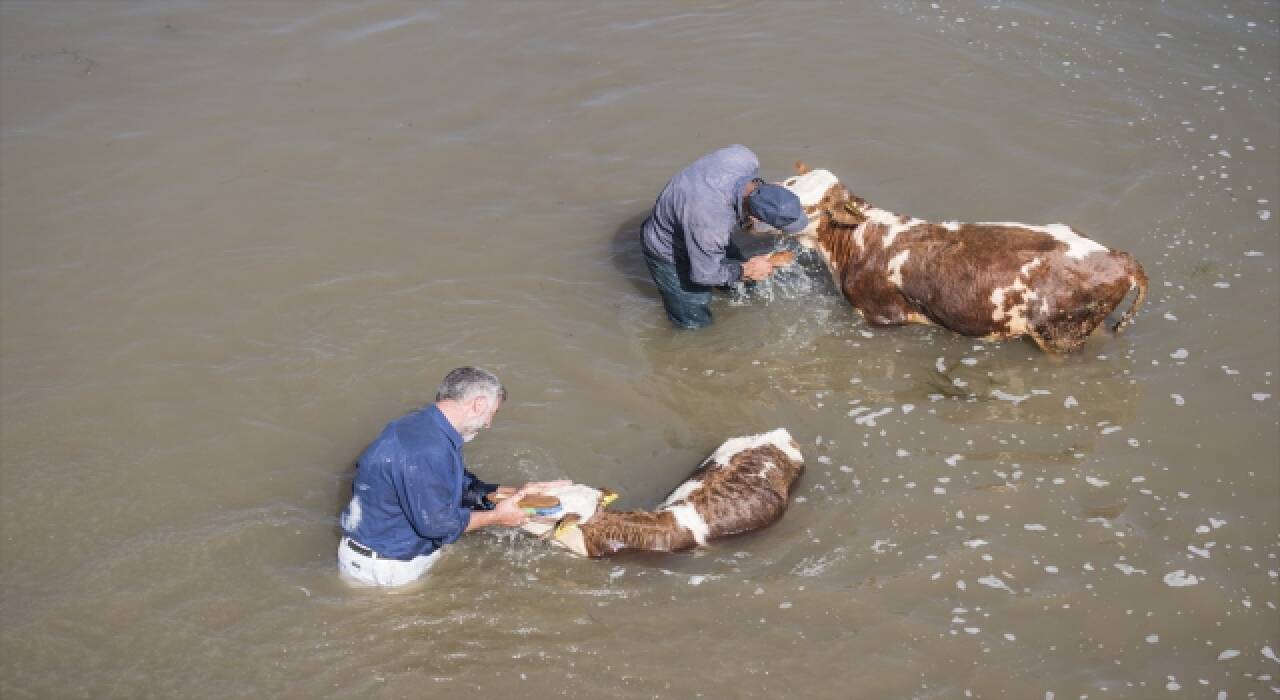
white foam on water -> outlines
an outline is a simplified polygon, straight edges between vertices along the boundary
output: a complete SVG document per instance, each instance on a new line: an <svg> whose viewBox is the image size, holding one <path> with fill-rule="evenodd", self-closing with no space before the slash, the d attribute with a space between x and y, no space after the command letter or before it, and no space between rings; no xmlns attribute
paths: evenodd
<svg viewBox="0 0 1280 700"><path fill-rule="evenodd" d="M870 412L855 419L855 423L871 427L876 427L876 419L894 411L894 407L887 407L876 411Z"/></svg>
<svg viewBox="0 0 1280 700"><path fill-rule="evenodd" d="M1165 584L1171 587L1185 587L1197 585L1200 581L1198 577L1188 573L1184 570L1179 569L1164 575L1163 580Z"/></svg>
<svg viewBox="0 0 1280 700"><path fill-rule="evenodd" d="M995 589L1004 590L1012 594L1016 593L1001 579L995 576L986 576L979 579L978 582L983 585Z"/></svg>
<svg viewBox="0 0 1280 700"><path fill-rule="evenodd" d="M1113 566L1127 576L1136 574L1140 574L1144 575L1148 573L1146 570L1139 569L1123 562L1116 562Z"/></svg>
<svg viewBox="0 0 1280 700"><path fill-rule="evenodd" d="M1015 406L1030 398L1031 394L1013 394L1005 392L999 389L994 389L991 394L996 399L1013 403Z"/></svg>

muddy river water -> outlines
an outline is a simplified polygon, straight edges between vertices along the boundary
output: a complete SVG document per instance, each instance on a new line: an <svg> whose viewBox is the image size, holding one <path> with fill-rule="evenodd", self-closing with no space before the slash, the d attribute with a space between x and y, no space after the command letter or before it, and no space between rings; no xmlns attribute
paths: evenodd
<svg viewBox="0 0 1280 700"><path fill-rule="evenodd" d="M653 3L503 2L20 2L0 1L0 695L7 698L262 697L457 698L475 694L583 698L1263 698L1280 694L1280 249L1275 211L1280 194L1280 5L1245 1ZM1097 334L1079 355L1053 360L1028 342L984 343L931 328L870 329L811 259L750 293L718 297L715 326L692 334L669 328L641 258L636 227L667 178L700 154L734 142L752 146L768 179L787 177L796 158L837 173L858 194L885 208L932 220L1066 222L1144 262L1153 291L1135 325L1119 337ZM726 437L788 427L808 461L791 509L778 525L689 554L582 561L510 532L471 534L449 551L424 588L392 595L353 591L337 580L334 552L355 458L386 421L428 402L441 375L461 363L494 368L512 392L494 427L466 449L470 467L494 481L570 477L620 491L622 506L650 507ZM771 247L769 237L742 237L748 251Z"/></svg>

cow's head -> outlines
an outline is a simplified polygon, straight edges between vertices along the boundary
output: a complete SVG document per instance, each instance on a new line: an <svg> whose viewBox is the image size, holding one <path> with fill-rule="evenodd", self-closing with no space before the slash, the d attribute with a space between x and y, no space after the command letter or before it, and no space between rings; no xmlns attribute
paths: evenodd
<svg viewBox="0 0 1280 700"><path fill-rule="evenodd" d="M550 537L564 544L560 536L560 526L567 522L573 524L587 522L618 498L618 494L612 490L595 488L581 484L572 484L567 486L550 489L545 494L555 497L559 502L559 507L534 514L521 526L523 530L539 537Z"/></svg>

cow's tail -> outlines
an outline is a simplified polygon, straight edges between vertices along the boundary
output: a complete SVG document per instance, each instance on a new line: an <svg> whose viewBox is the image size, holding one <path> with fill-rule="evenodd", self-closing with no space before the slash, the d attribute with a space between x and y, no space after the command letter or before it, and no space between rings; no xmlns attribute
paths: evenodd
<svg viewBox="0 0 1280 700"><path fill-rule="evenodd" d="M1116 323L1113 328L1114 332L1119 333L1131 323L1144 302L1148 291L1148 279L1142 266L1130 254L1122 253L1126 258L1126 268L1131 286L1130 291L1137 290L1132 303L1128 309Z"/></svg>

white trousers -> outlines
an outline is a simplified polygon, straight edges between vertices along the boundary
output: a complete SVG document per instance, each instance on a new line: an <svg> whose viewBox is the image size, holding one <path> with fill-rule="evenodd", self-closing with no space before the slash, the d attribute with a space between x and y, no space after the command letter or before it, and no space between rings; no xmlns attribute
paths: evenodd
<svg viewBox="0 0 1280 700"><path fill-rule="evenodd" d="M403 586L419 579L438 561L443 550L439 549L429 555L420 556L408 561L402 561L362 555L351 549L348 545L349 538L344 536L338 546L339 571L343 579L355 585L387 587Z"/></svg>

